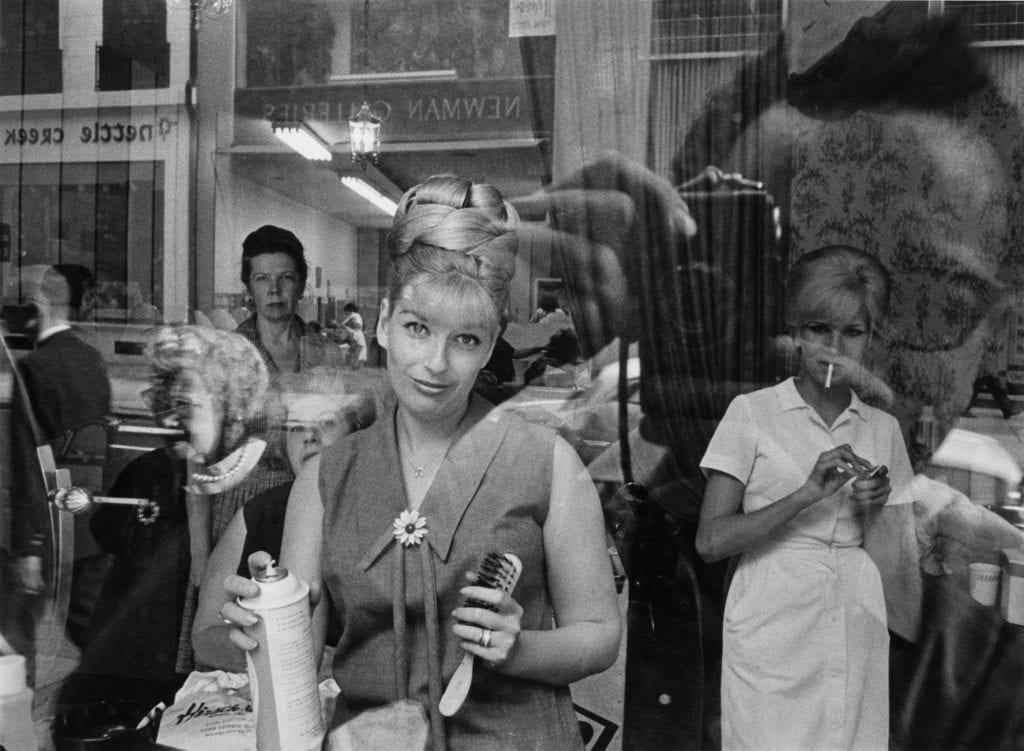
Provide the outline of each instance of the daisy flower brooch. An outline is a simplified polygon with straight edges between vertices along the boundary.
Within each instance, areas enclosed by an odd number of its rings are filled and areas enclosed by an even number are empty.
[[[393,524],[393,535],[398,542],[405,546],[419,545],[427,533],[426,518],[422,516],[415,510],[403,510]]]

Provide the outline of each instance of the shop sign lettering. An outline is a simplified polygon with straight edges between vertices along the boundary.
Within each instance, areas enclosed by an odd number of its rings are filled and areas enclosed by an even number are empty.
[[[98,121],[80,127],[78,134],[79,141],[84,144],[130,143],[139,142],[144,143],[153,141],[155,135],[164,141],[177,123],[163,116],[155,122],[138,125],[116,121],[112,122]],[[64,127],[24,127],[4,129],[3,146],[13,146],[63,144],[69,136]]]
[[[262,112],[264,119],[282,121],[319,120],[337,122],[346,122],[359,111],[359,103],[319,101],[320,102],[284,103],[267,103],[262,106]],[[387,121],[391,114],[392,108],[389,102],[379,100],[370,103],[372,112],[383,121]]]
[[[400,106],[407,121],[421,122],[459,120],[517,120],[522,117],[522,98],[518,95],[491,95],[489,96],[422,98],[405,100]],[[345,122],[359,110],[352,105],[338,104],[323,101],[314,102],[279,104],[269,103],[264,105],[263,114],[266,120],[304,120],[317,119],[327,121]],[[389,102],[378,100],[371,105],[372,112],[384,122],[389,121],[394,109]]]
[[[59,127],[36,128],[13,128],[5,129],[4,145],[51,144],[59,144],[64,142],[64,129]]]
[[[521,115],[521,98],[517,96],[480,96],[478,97],[457,97],[453,99],[443,98],[439,100],[434,98],[417,100],[408,102],[408,119],[424,122],[434,120],[500,119],[505,118],[518,119]]]
[[[410,140],[459,140],[535,136],[542,124],[550,122],[554,99],[553,78],[537,77],[532,79],[501,79],[392,82],[375,85],[369,93],[364,87],[344,84],[272,88],[238,89],[235,94],[237,136],[242,143],[255,137],[250,124],[253,117],[269,121],[317,121],[344,124],[356,113],[364,100],[368,100],[372,112],[382,120],[388,139],[395,141]],[[259,138],[270,137],[270,128],[259,132]]]

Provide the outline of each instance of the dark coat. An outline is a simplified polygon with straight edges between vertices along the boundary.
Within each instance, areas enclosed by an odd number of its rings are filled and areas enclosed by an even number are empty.
[[[92,531],[100,545],[113,556],[113,563],[102,588],[91,623],[88,644],[82,657],[81,671],[101,675],[113,675],[147,680],[166,681],[175,679],[175,662],[185,594],[189,582],[190,552],[183,482],[185,467],[161,448],[149,452],[131,461],[118,477],[110,491],[110,496],[144,498],[156,503],[159,509],[156,521],[147,524],[139,521],[134,506],[102,505],[92,517]]]
[[[111,389],[104,358],[96,349],[80,339],[69,329],[48,336],[35,350],[20,360],[17,365],[31,405],[26,405],[19,388],[14,390],[12,417],[12,483],[11,496],[13,552],[17,555],[43,555],[49,527],[45,488],[36,453],[36,444],[27,410],[32,409],[44,441],[58,444],[65,434],[105,418],[110,413]]]

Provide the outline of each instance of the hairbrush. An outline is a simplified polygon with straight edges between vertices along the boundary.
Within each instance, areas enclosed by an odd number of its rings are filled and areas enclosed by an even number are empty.
[[[514,589],[522,571],[522,561],[512,553],[489,552],[485,557],[477,571],[474,585],[487,588],[500,590],[509,595]],[[472,653],[466,652],[447,686],[439,704],[439,709],[442,715],[448,717],[454,715],[462,705],[468,693],[472,680],[474,657]],[[463,606],[495,610],[493,605],[474,598],[467,598]]]

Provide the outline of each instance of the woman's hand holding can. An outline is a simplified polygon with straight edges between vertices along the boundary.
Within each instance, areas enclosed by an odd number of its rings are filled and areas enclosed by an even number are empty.
[[[236,575],[230,575],[224,579],[224,588],[232,598],[221,607],[221,617],[225,624],[237,626],[231,630],[229,637],[233,644],[246,651],[254,649],[259,645],[255,640],[241,629],[257,624],[259,617],[251,610],[238,605],[238,599],[257,597],[260,593],[260,586],[251,578],[247,578]],[[248,562],[250,574],[254,576],[256,571],[264,569],[273,562],[272,556],[263,550],[250,555]]]

